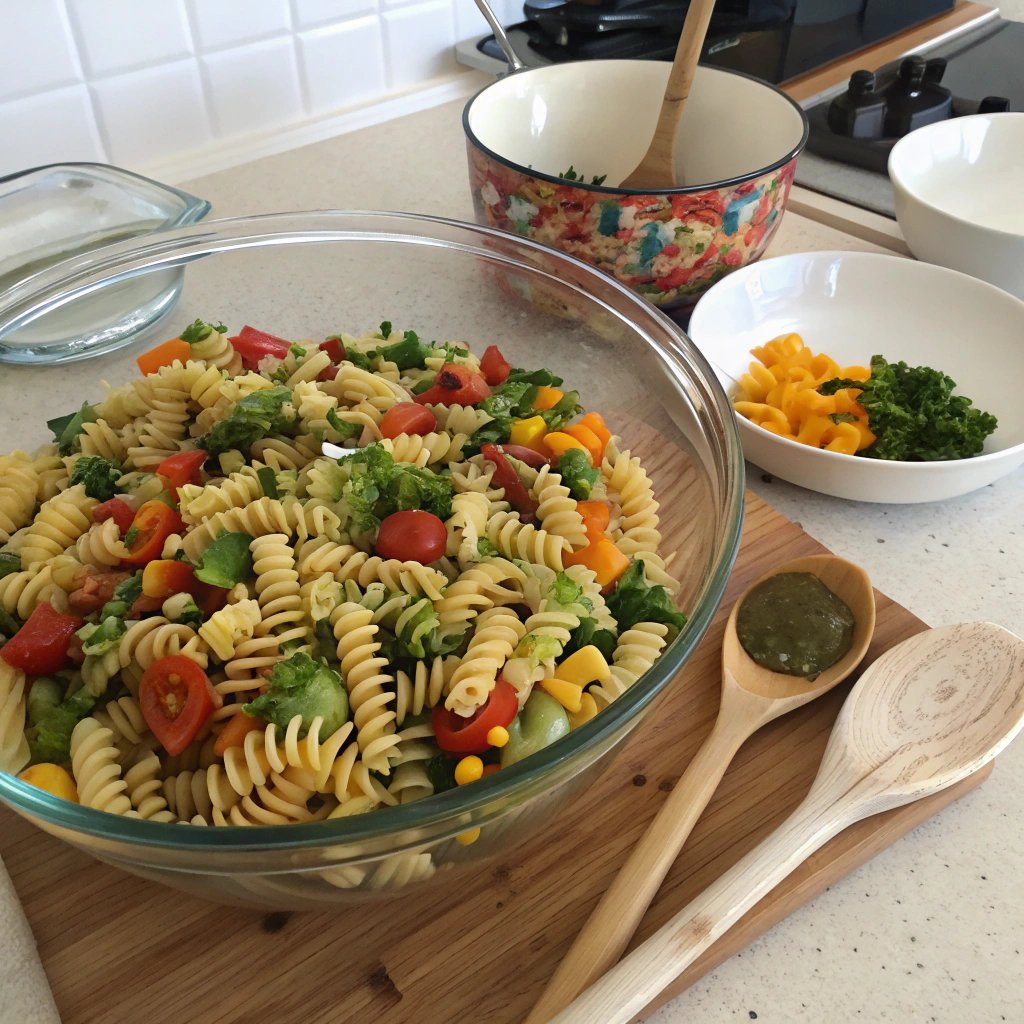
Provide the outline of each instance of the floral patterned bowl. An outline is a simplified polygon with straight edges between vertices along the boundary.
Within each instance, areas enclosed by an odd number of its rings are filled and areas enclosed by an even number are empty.
[[[478,222],[530,238],[562,250],[605,271],[667,311],[693,305],[708,288],[726,274],[761,257],[784,213],[798,156],[807,139],[807,121],[802,109],[779,89],[741,73],[700,66],[678,131],[677,173],[684,186],[656,194],[614,187],[640,162],[652,135],[670,66],[664,62],[616,60],[554,65],[513,74],[486,87],[469,101],[462,116],[467,140],[470,183]]]

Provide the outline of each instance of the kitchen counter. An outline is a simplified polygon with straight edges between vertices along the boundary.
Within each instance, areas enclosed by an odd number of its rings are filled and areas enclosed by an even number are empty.
[[[1019,984],[1024,946],[1024,831],[1014,795],[1024,790],[1024,741],[1018,741],[1000,758],[991,779],[798,912],[649,1019],[657,1024],[699,1020],[706,1024],[752,1019],[779,1022],[975,1022],[1024,1020],[1024,1003]],[[770,478],[748,464],[748,486],[838,554],[864,565],[878,587],[932,625],[988,618],[1024,635],[1024,470],[963,499],[919,506],[865,505],[822,496]],[[471,220],[459,104],[450,104],[182,184],[213,203],[212,217],[330,207],[403,210]],[[39,410],[42,371],[4,367],[0,399],[13,426],[3,448],[34,446],[44,439],[44,417],[78,404],[102,377],[116,384],[133,373],[135,350],[46,371],[47,409]],[[831,249],[886,250],[789,212],[768,254]]]

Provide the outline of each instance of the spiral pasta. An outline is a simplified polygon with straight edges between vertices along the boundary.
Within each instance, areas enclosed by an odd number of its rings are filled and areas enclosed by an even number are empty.
[[[348,691],[355,726],[358,731],[357,740],[362,759],[368,768],[386,775],[390,773],[389,753],[398,743],[394,730],[395,712],[388,707],[395,699],[395,694],[384,688],[392,685],[393,679],[385,670],[389,659],[379,656],[381,644],[377,637],[379,627],[372,622],[373,612],[353,602],[345,602],[335,611],[331,620],[337,644],[337,656]]]
[[[549,567],[559,572],[563,567],[562,556],[570,547],[563,537],[553,535],[542,529],[538,529],[531,524],[522,523],[518,512],[496,512],[489,519],[487,525],[487,536],[490,543],[509,559],[516,558]]]
[[[651,594],[664,623],[634,622],[652,583],[676,590],[661,543],[657,503],[646,471],[592,411],[578,421],[578,399],[548,370],[515,370],[476,404],[428,404],[436,424],[431,432],[394,434],[394,405],[436,398],[456,378],[465,395],[486,395],[478,358],[463,343],[423,344],[413,332],[381,330],[273,348],[253,372],[241,370],[246,340],[198,320],[181,332],[189,354],[118,388],[63,422],[59,443],[0,456],[0,539],[6,558],[0,578],[0,607],[17,629],[43,605],[86,623],[62,622],[68,661],[35,692],[29,724],[26,692],[35,680],[0,660],[0,770],[18,771],[37,753],[71,769],[83,806],[151,822],[211,827],[246,827],[344,818],[424,799],[452,784],[451,734],[488,704],[500,678],[512,685],[521,708],[538,682],[563,708],[574,729],[637,682],[686,620]],[[426,849],[385,856],[371,868],[344,866],[317,872],[326,884],[367,889],[395,888],[431,876],[435,864]],[[65,714],[82,714],[65,746],[40,724],[55,696]],[[151,683],[165,711],[196,698],[200,715],[177,715],[174,740],[156,718]],[[532,446],[543,458],[502,458],[515,438]],[[633,592],[628,600],[604,600],[620,578]],[[586,445],[562,462],[565,435]],[[456,774],[461,783],[480,769],[474,760]],[[617,638],[610,666],[597,654]],[[488,774],[499,767],[493,750],[484,754]],[[112,469],[79,461],[96,457],[113,462]]]
[[[20,551],[23,567],[29,568],[64,552],[89,528],[92,522],[90,514],[97,501],[87,496],[83,484],[77,484],[58,494],[41,506],[26,533]]]
[[[35,506],[39,482],[39,475],[33,461],[23,451],[18,451],[0,457],[0,543],[6,543],[14,532],[31,520]]]

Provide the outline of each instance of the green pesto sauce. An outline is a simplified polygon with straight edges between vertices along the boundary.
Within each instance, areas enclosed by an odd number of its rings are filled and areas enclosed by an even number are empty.
[[[737,616],[737,635],[744,649],[756,663],[775,672],[804,677],[813,677],[838,662],[852,647],[855,622],[849,607],[813,574],[804,572],[790,572],[775,575],[757,585],[743,601]]]

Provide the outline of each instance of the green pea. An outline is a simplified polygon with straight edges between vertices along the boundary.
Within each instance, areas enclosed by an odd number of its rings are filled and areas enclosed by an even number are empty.
[[[26,707],[28,718],[33,725],[38,724],[48,711],[61,703],[64,691],[63,685],[56,679],[46,676],[39,676],[32,684],[26,700]]]
[[[544,748],[569,733],[570,729],[569,719],[563,707],[552,697],[541,689],[534,689],[522,710],[507,728],[510,740],[501,750],[501,766],[506,767]]]

